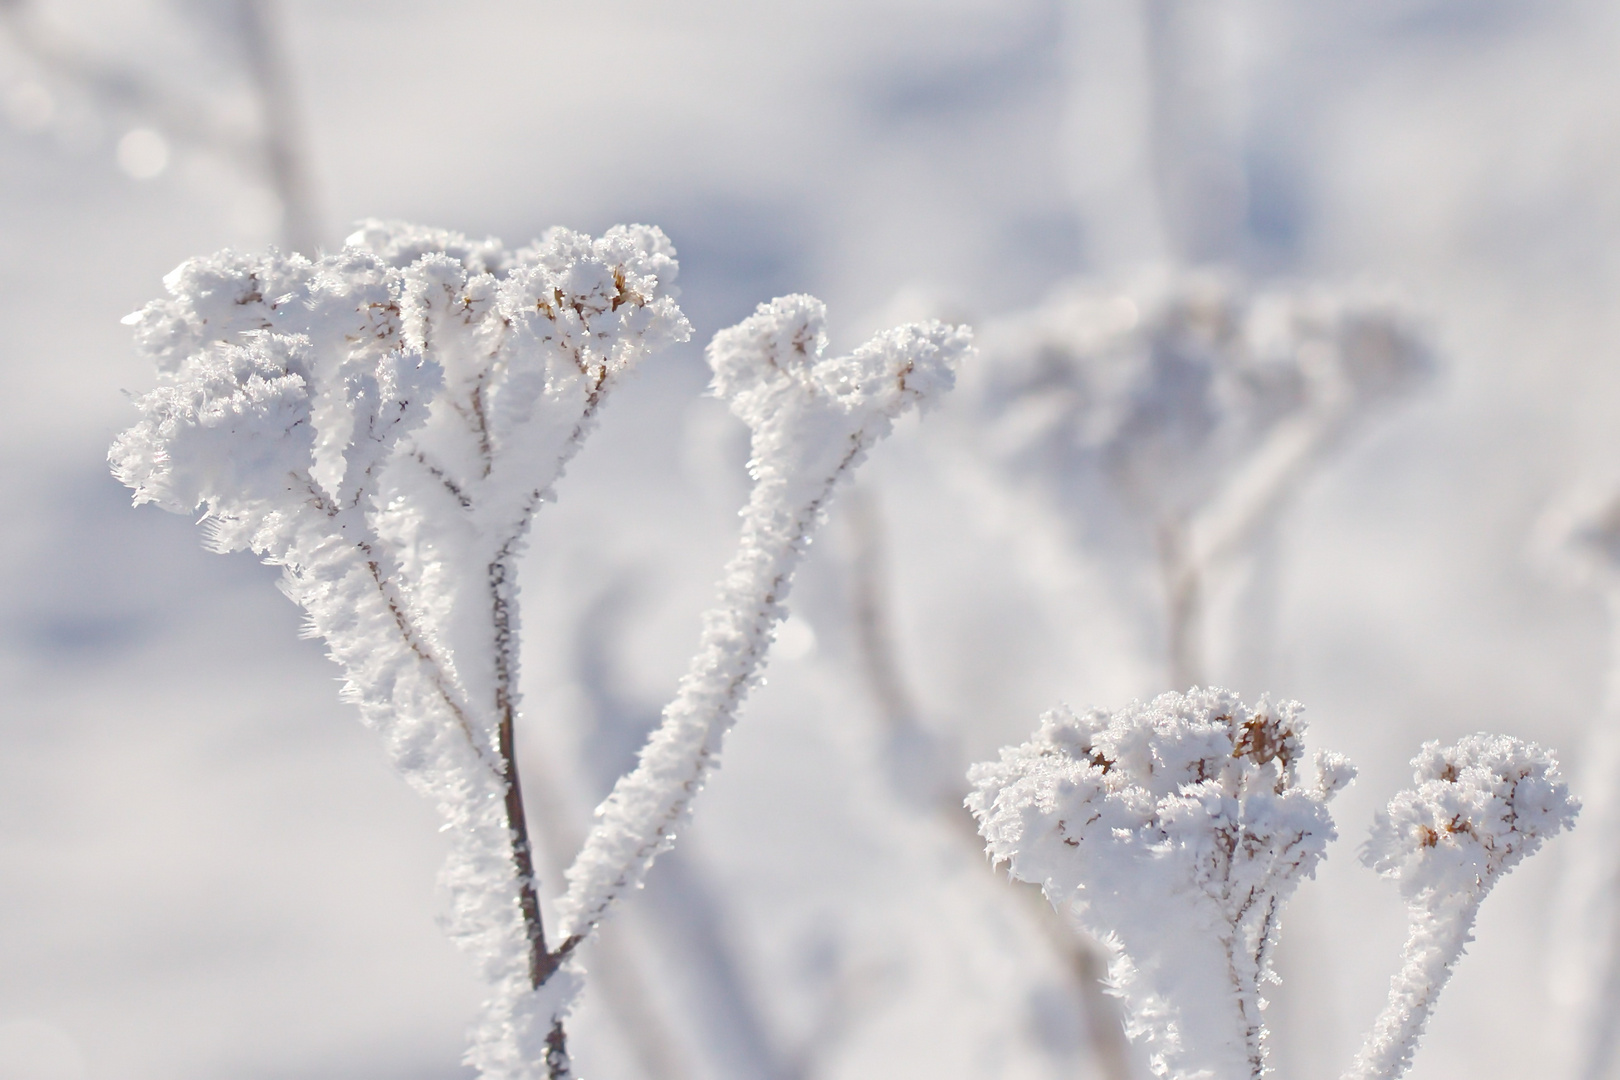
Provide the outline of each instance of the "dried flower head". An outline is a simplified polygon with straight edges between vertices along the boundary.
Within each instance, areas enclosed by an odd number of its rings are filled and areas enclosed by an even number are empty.
[[[1484,892],[1548,838],[1572,826],[1579,805],[1561,779],[1555,758],[1537,745],[1501,735],[1475,734],[1447,747],[1430,741],[1413,760],[1415,787],[1399,792],[1376,821],[1363,861],[1398,884],[1409,899],[1426,892],[1449,893]]]
[[[1058,478],[1070,486],[1101,482],[1132,515],[1151,521],[1196,515],[1282,424],[1309,416],[1327,440],[1355,416],[1382,401],[1402,395],[1428,375],[1433,356],[1407,315],[1387,303],[1317,291],[1255,290],[1232,278],[1203,272],[1162,277],[1126,291],[1077,282],[1057,292],[1038,308],[991,325],[983,345],[989,360],[964,397],[988,431],[990,452],[1017,470]]]
[[[1437,999],[1469,940],[1481,901],[1500,878],[1552,836],[1570,827],[1580,807],[1560,778],[1555,757],[1538,746],[1509,737],[1482,733],[1469,736],[1450,746],[1427,742],[1413,761],[1415,787],[1398,792],[1377,820],[1362,858],[1370,866],[1398,882],[1408,905],[1409,930],[1400,969],[1392,980],[1388,1001],[1347,1076],[1353,1080],[1395,1080],[1409,1067]]]
[[[1110,713],[1094,710],[1079,716],[1063,708],[1047,713],[1035,738],[970,771],[975,789],[968,800],[995,861],[1007,861],[1015,878],[1039,883],[1053,903],[1073,901],[1087,928],[1117,947],[1112,974],[1129,1004],[1135,1032],[1150,1038],[1156,1071],[1170,1076],[1211,1068],[1218,1077],[1258,1075],[1265,1068],[1259,985],[1270,977],[1269,952],[1277,937],[1281,905],[1301,880],[1310,875],[1335,833],[1326,803],[1355,773],[1337,754],[1305,758],[1301,707],[1296,703],[1244,705],[1232,691],[1211,689],[1169,694]]]

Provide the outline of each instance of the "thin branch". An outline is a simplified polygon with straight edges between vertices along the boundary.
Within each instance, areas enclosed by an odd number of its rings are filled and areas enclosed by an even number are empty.
[[[571,938],[588,938],[620,895],[640,884],[655,857],[673,840],[673,825],[683,817],[713,764],[720,736],[729,726],[764,660],[772,629],[783,613],[780,601],[795,563],[805,547],[810,528],[845,471],[866,448],[856,442],[810,503],[794,512],[786,532],[777,532],[777,492],[757,487],[747,510],[742,545],[724,570],[721,602],[705,619],[704,640],[637,769],[620,779],[570,873],[567,925]],[[657,792],[654,799],[631,799],[630,791]],[[598,866],[615,868],[603,879],[595,871]]]
[[[260,114],[262,167],[282,207],[281,228],[284,246],[313,258],[317,253],[322,229],[309,164],[308,144],[280,29],[284,16],[279,0],[239,0],[241,39],[256,88]]]
[[[760,305],[753,317],[716,335],[708,351],[717,392],[752,429],[754,487],[744,513],[739,547],[722,574],[718,602],[705,616],[698,651],[632,772],[621,777],[597,812],[597,820],[567,875],[569,888],[556,907],[563,931],[575,940],[591,936],[615,901],[642,883],[657,856],[669,848],[717,759],[741,704],[761,670],[796,569],[835,489],[902,413],[950,387],[956,362],[971,349],[969,332],[935,323],[888,330],[845,357],[823,359],[825,307],[819,301],[801,294]]]
[[[909,743],[926,737],[900,666],[891,628],[882,525],[872,493],[864,486],[856,486],[846,498],[846,518],[852,537],[853,616],[862,672],[890,734]],[[1016,883],[1016,891],[1029,901],[1024,908],[1066,962],[1082,1004],[1090,1048],[1104,1080],[1133,1080],[1129,1054],[1119,1002],[1104,992],[1108,961],[1089,934],[1043,898],[1039,887]],[[975,862],[982,862],[983,844],[972,815],[962,803],[966,793],[965,768],[949,766],[942,762],[932,762],[951,775],[934,777],[934,809],[952,833],[966,843]]]
[[[143,71],[97,56],[41,19],[32,0],[0,0],[0,20],[19,49],[50,73],[77,85],[112,109],[144,117],[174,137],[218,150],[249,171],[258,171],[259,163],[254,142],[200,101],[173,93]]]
[[[1186,523],[1177,519],[1170,519],[1160,523],[1157,535],[1160,571],[1165,603],[1168,664],[1171,685],[1180,690],[1200,685],[1204,682],[1203,661],[1203,616],[1201,571]]]
[[[874,498],[863,484],[852,489],[846,498],[845,511],[853,542],[851,565],[853,584],[853,614],[862,673],[886,723],[897,732],[909,733],[918,729],[918,711],[901,674],[889,616],[885,576],[886,560],[882,528]]]
[[[152,123],[170,137],[218,153],[245,172],[262,178],[274,193],[282,210],[281,241],[286,248],[315,257],[321,233],[320,214],[308,163],[309,153],[278,27],[281,21],[277,0],[238,0],[238,36],[252,81],[259,117],[257,132],[249,134],[201,96],[178,93],[139,68],[98,55],[41,18],[33,0],[0,0],[0,21],[17,47],[46,71],[81,88],[108,109]]]

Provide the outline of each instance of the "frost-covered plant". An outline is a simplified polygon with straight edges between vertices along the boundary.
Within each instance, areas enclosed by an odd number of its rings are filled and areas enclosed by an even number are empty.
[[[656,228],[615,228],[599,239],[559,229],[520,252],[444,232],[373,222],[353,235],[344,249],[313,262],[300,256],[220,254],[186,262],[165,280],[170,295],[130,317],[140,345],[158,364],[163,384],[137,402],[143,419],[116,441],[109,455],[115,474],[144,501],[184,514],[202,506],[213,546],[222,552],[247,548],[283,569],[282,585],[345,671],[344,693],[383,737],[395,767],[445,815],[452,851],[444,875],[451,902],[450,932],[476,956],[494,989],[471,1058],[487,1075],[528,1076],[525,1063],[563,1054],[558,1002],[572,994],[544,937],[513,743],[519,699],[516,567],[532,517],[582,442],[612,386],[652,349],[690,334],[671,292],[677,272],[673,249]]]
[[[217,550],[250,549],[283,570],[283,586],[345,671],[345,694],[384,738],[395,766],[444,813],[453,849],[445,872],[453,935],[479,959],[493,990],[468,1059],[490,1078],[566,1077],[570,1070],[563,1025],[582,984],[574,950],[675,837],[764,658],[796,564],[833,490],[905,409],[947,388],[968,336],[937,324],[889,331],[847,357],[825,358],[822,306],[808,297],[785,297],[716,339],[709,352],[718,391],[754,430],[754,487],[742,538],[691,671],[636,771],[614,790],[572,871],[551,945],[544,933],[514,746],[519,697],[516,563],[534,514],[589,431],[611,387],[650,350],[690,334],[673,296],[675,253],[658,229],[619,226],[598,239],[559,229],[519,252],[441,231],[370,222],[339,253],[322,257],[218,255],[185,263],[165,281],[171,295],[131,317],[140,344],[156,361],[164,382],[137,403],[144,417],[109,452],[114,471],[144,501],[186,514],[201,506]]]
[[[1377,821],[1363,857],[1369,866],[1398,883],[1408,904],[1409,930],[1400,970],[1392,980],[1389,1000],[1347,1076],[1356,1080],[1393,1080],[1407,1070],[1438,995],[1471,936],[1479,905],[1498,880],[1550,837],[1571,826],[1579,807],[1560,777],[1554,756],[1539,747],[1507,736],[1476,734],[1449,746],[1427,742],[1413,761],[1415,787],[1398,793]]]
[[[1316,754],[1306,766],[1298,703],[1243,705],[1231,691],[1195,688],[1109,713],[1048,712],[1035,738],[970,771],[975,790],[968,800],[992,858],[1019,879],[1039,883],[1053,904],[1072,904],[1084,926],[1112,950],[1111,977],[1128,1005],[1131,1037],[1146,1039],[1155,1074],[1180,1080],[1255,1080],[1268,1072],[1261,983],[1277,980],[1269,965],[1283,905],[1302,879],[1311,875],[1336,831],[1325,804],[1355,773],[1340,755]],[[1505,736],[1475,735],[1447,748],[1429,742],[1415,761],[1417,787],[1397,794],[1376,824],[1365,856],[1370,866],[1400,882],[1411,916],[1411,931],[1388,1003],[1347,1076],[1356,1080],[1395,1080],[1409,1063],[1436,998],[1468,939],[1480,901],[1502,875],[1572,821],[1578,807],[1561,781],[1553,757],[1539,748]]]
[[[1011,493],[1032,498],[1065,534],[1058,547],[1075,542],[1109,553],[1151,553],[1162,594],[1171,683],[1185,686],[1202,681],[1200,627],[1204,578],[1243,549],[1277,514],[1309,470],[1370,412],[1414,386],[1431,368],[1430,352],[1408,317],[1388,303],[1312,290],[1253,289],[1222,275],[1189,272],[1148,278],[1125,290],[1076,281],[1056,291],[1041,307],[991,323],[983,336],[986,361],[966,383],[955,413],[971,426],[972,469],[993,468],[984,486],[995,499]]]
[[[1111,977],[1128,1004],[1131,1037],[1147,1038],[1155,1072],[1169,1076],[1258,1077],[1266,1068],[1261,984],[1268,979],[1281,908],[1303,877],[1309,876],[1335,833],[1326,802],[1354,776],[1346,761],[1331,754],[1305,760],[1301,711],[1296,703],[1244,705],[1231,691],[1194,689],[1109,713],[1095,710],[1078,716],[1064,707],[1048,713],[1032,741],[1003,751],[999,761],[974,766],[968,806],[978,818],[993,861],[1006,861],[1017,879],[1038,883],[1055,906],[1075,903],[1083,926],[1112,949]]]

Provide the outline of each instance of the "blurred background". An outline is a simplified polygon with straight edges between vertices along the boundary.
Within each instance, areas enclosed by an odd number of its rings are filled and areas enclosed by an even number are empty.
[[[1549,520],[1620,475],[1620,8],[1600,0],[888,0],[705,4],[297,0],[4,0],[0,10],[0,836],[0,1080],[455,1078],[480,987],[436,925],[437,817],[391,775],[266,566],[207,553],[190,521],[142,508],[106,473],[105,447],[153,380],[120,324],[183,258],[226,247],[336,248],[358,218],[395,217],[523,243],[551,225],[659,224],[676,244],[693,343],[650,362],[621,393],[539,520],[525,573],[524,788],[547,839],[548,884],[683,671],[746,494],[746,431],[705,394],[704,342],[772,296],[804,290],[828,301],[836,348],[900,319],[938,313],[1012,342],[1052,294],[1218,267],[1230,288],[1364,290],[1398,301],[1433,356],[1432,374],[1321,453],[1207,607],[1201,679],[1304,701],[1314,744],[1349,754],[1362,774],[1335,806],[1342,838],[1287,912],[1271,1021],[1281,1078],[1341,1072],[1381,1003],[1404,933],[1399,896],[1354,857],[1373,813],[1403,782],[1420,741],[1492,729],[1557,746],[1573,778],[1604,711],[1609,629],[1602,594],[1543,555]],[[1052,526],[981,443],[989,348],[963,402],[902,427],[840,501],[802,573],[767,679],[746,709],[690,834],[603,937],[571,1043],[589,1078],[1140,1077],[1086,965],[1036,901],[987,870],[953,803],[962,768],[1027,735],[1052,704],[1109,706],[1172,688],[1173,650],[1153,585],[1116,587],[1154,561]],[[1558,840],[1492,897],[1411,1075],[1424,1080],[1559,1074],[1565,1045],[1548,911],[1578,849]]]

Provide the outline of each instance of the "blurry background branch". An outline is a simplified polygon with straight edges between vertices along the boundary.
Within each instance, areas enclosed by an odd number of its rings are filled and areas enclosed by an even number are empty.
[[[285,46],[279,0],[225,0],[230,52],[239,58],[254,100],[253,121],[245,123],[222,102],[224,95],[188,92],[138,63],[103,54],[51,20],[39,0],[0,0],[0,24],[18,50],[33,61],[44,78],[85,96],[115,124],[152,130],[158,140],[150,147],[125,143],[122,156],[136,155],[136,160],[122,162],[132,175],[143,176],[161,172],[167,156],[166,140],[219,156],[247,177],[273,192],[279,207],[279,241],[285,249],[315,256],[323,235],[307,140]]]
[[[880,746],[886,773],[903,804],[933,813],[966,848],[965,854],[974,862],[988,865],[979,831],[964,803],[968,790],[966,768],[947,740],[924,726],[902,673],[893,631],[884,530],[876,497],[869,485],[858,485],[849,492],[844,515],[849,536],[849,566],[856,659],[885,729]],[[1131,1058],[1119,1002],[1104,992],[1108,961],[1102,947],[1041,895],[1039,888],[1016,883],[1005,895],[1014,897],[1066,963],[1081,1009],[1093,1062],[1103,1080],[1132,1080]]]

